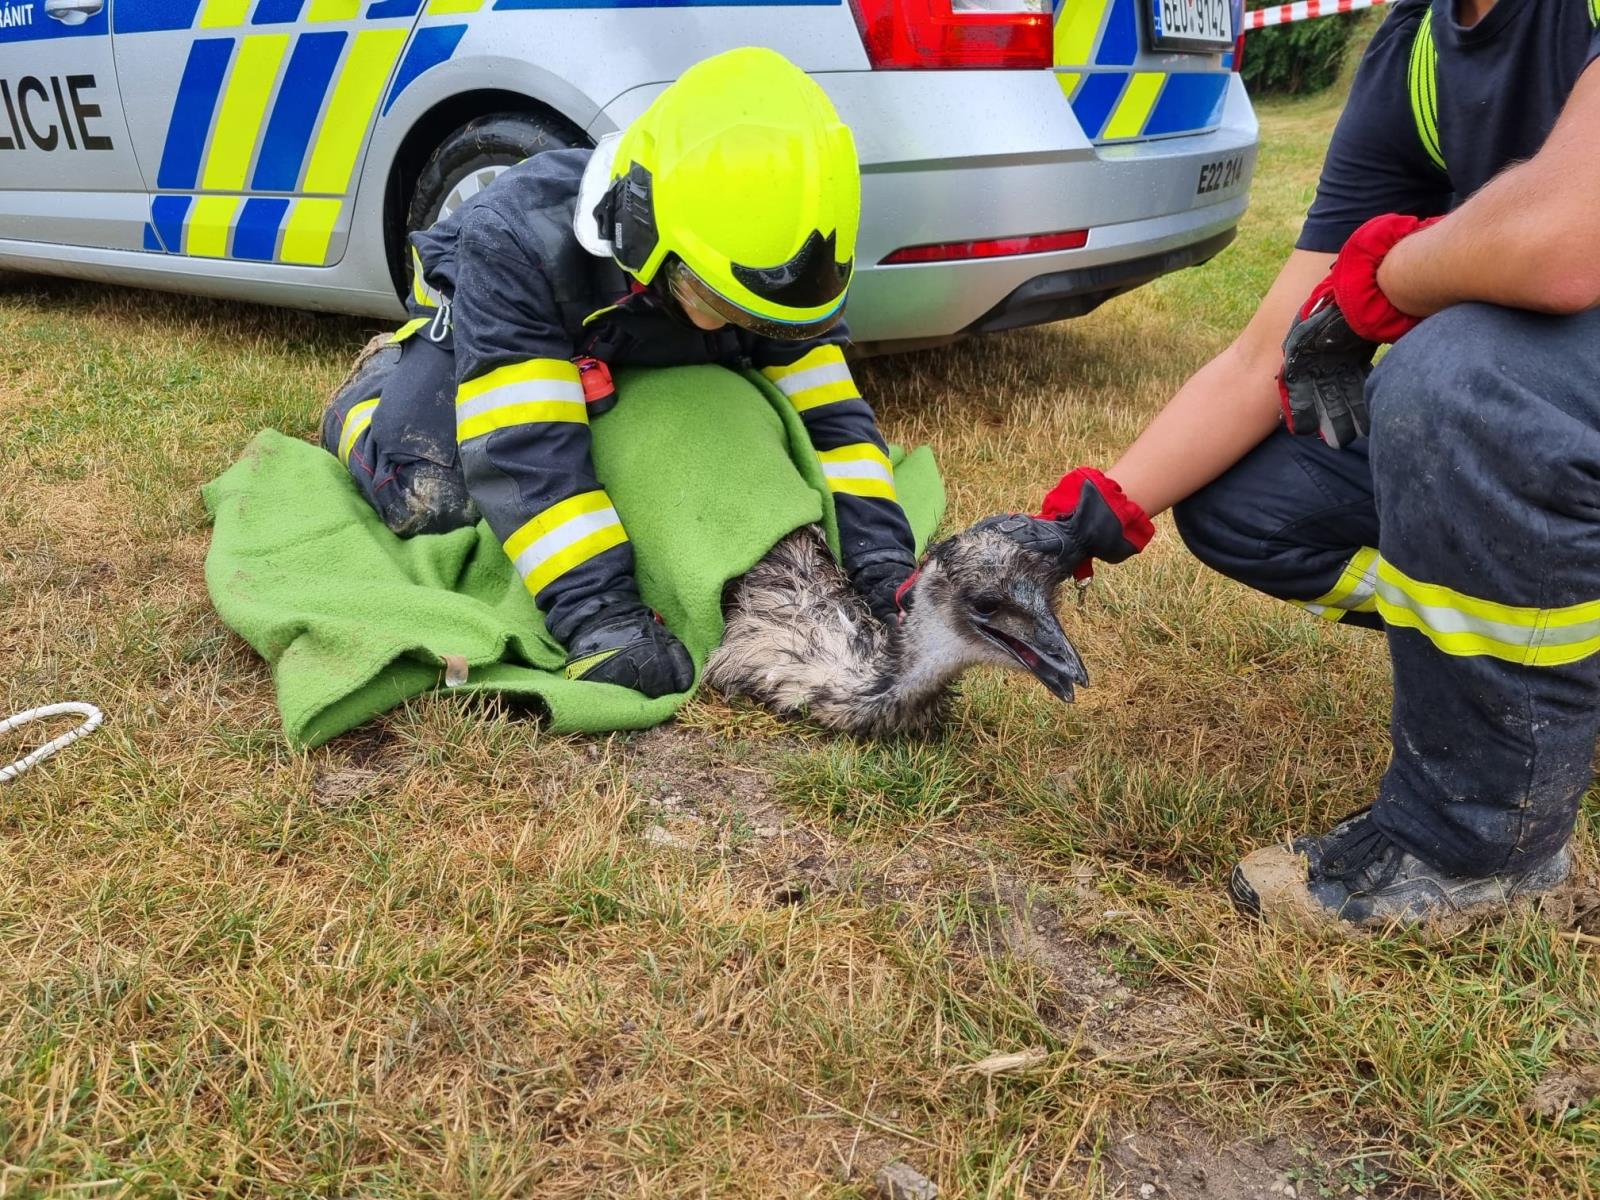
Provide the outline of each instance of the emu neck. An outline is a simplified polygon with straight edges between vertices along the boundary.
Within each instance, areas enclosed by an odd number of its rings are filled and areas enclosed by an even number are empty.
[[[968,649],[950,630],[925,611],[914,608],[897,630],[892,632],[873,691],[908,724],[919,723],[920,718],[932,718],[950,683],[970,665]]]

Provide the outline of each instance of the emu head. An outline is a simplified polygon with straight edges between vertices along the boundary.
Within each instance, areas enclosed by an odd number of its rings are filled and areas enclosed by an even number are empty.
[[[1060,583],[1054,564],[1040,555],[1021,548],[999,534],[968,529],[932,546],[914,586],[908,627],[913,640],[934,640],[943,654],[967,667],[987,663],[1028,671],[1061,701],[1073,701],[1075,685],[1089,685],[1083,662],[1061,627],[1053,602]]]

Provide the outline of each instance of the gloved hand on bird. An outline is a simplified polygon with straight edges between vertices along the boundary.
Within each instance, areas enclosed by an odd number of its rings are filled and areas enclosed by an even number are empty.
[[[1016,514],[993,516],[978,523],[973,530],[985,530],[1003,535],[1023,548],[1045,556],[1055,564],[1059,581],[1071,576],[1083,583],[1093,572],[1092,561],[1121,562],[1142,550],[1154,533],[1154,527],[1145,511],[1125,493],[1115,481],[1093,467],[1079,467],[1065,475],[1044,499],[1039,515]]]
[[[1283,418],[1292,434],[1318,433],[1329,446],[1339,449],[1366,435],[1370,426],[1364,390],[1378,346],[1398,340],[1421,320],[1397,309],[1381,290],[1376,277],[1382,261],[1400,240],[1438,221],[1390,213],[1367,221],[1350,236],[1323,282],[1319,284],[1297,314],[1284,341],[1284,360],[1278,381]]]
[[[565,675],[570,679],[613,684],[638,691],[651,698],[687,691],[694,681],[694,666],[686,648],[651,611],[638,604],[605,608],[578,627],[569,640]]]
[[[898,621],[903,612],[908,611],[910,589],[903,586],[916,575],[916,564],[896,559],[875,561],[849,571],[850,582],[855,591],[863,597],[874,616],[882,623],[892,625]]]

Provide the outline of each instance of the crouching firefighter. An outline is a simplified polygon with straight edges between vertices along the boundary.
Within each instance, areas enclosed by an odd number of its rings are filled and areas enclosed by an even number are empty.
[[[415,274],[409,321],[383,350],[359,364],[325,416],[322,436],[391,530],[403,536],[451,530],[487,518],[567,656],[568,677],[631,687],[653,697],[687,690],[694,676],[689,653],[640,600],[628,536],[591,461],[591,419],[616,402],[609,367],[714,364],[757,367],[795,407],[819,456],[836,503],[844,568],[875,614],[887,621],[895,611],[895,591],[915,568],[914,539],[896,496],[884,440],[845,363],[843,314],[859,220],[861,183],[853,138],[818,85],[773,51],[745,47],[693,66],[624,131],[595,148],[544,152],[506,171],[438,224],[410,238]]]
[[[1274,920],[1380,925],[1499,905],[1556,887],[1572,870],[1571,836],[1600,733],[1600,226],[1593,209],[1600,187],[1600,7],[1587,0],[1398,0],[1371,41],[1334,134],[1298,244],[1238,339],[1190,379],[1108,473],[1078,467],[1045,497],[1041,515],[991,518],[1005,534],[1055,557],[1063,574],[1130,558],[1154,533],[1149,517],[1171,507],[1183,542],[1209,567],[1324,620],[1381,631],[1393,666],[1392,755],[1373,802],[1325,831],[1254,851],[1234,867],[1229,888],[1241,909]]]

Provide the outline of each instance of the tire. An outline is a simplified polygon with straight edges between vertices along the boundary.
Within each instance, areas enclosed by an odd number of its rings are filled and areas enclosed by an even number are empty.
[[[444,214],[475,193],[505,169],[543,151],[568,148],[581,144],[575,133],[555,121],[531,113],[501,112],[478,117],[449,134],[432,154],[418,178],[407,211],[406,234],[430,227]],[[410,263],[405,266],[409,282]]]

